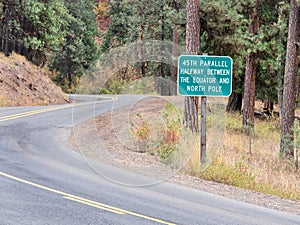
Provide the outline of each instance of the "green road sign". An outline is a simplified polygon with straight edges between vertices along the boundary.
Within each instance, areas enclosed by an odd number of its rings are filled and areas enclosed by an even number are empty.
[[[230,96],[232,91],[232,61],[231,57],[227,56],[218,56],[196,55],[181,55],[178,60],[178,76],[177,85],[179,94],[185,96],[210,96],[221,97]]]

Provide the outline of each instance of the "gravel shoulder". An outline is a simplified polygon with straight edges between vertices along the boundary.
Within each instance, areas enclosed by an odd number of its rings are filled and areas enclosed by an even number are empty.
[[[173,168],[169,165],[161,162],[159,156],[143,151],[144,142],[137,142],[130,134],[130,130],[134,121],[138,120],[159,119],[158,115],[162,112],[163,105],[167,102],[178,105],[183,105],[182,98],[171,97],[165,98],[150,97],[138,102],[131,106],[121,108],[103,114],[90,121],[81,124],[75,127],[70,140],[74,147],[78,151],[87,159],[98,160],[107,164],[140,174],[159,179],[163,181],[174,183],[229,198],[269,208],[300,215],[300,201],[291,200],[255,192],[197,178],[186,174],[179,168]]]

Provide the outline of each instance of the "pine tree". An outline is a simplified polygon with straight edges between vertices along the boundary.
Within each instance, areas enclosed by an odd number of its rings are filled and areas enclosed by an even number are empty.
[[[38,65],[44,65],[49,58],[49,55],[56,51],[61,42],[62,38],[64,35],[64,28],[67,24],[67,10],[64,5],[60,0],[45,1],[39,0],[5,0],[0,3],[0,14],[1,20],[6,22],[0,24],[0,50],[4,52],[8,56],[14,51],[25,56],[29,60]]]
[[[296,95],[296,81],[298,70],[298,58],[297,60],[299,46],[296,45],[299,43],[300,25],[300,4],[295,1],[297,0],[290,0],[290,13],[289,17],[288,38],[286,56],[285,72],[284,79],[283,102],[282,114],[281,125],[281,133],[280,152],[282,156],[289,158],[293,158],[294,154],[293,144],[294,138],[293,132],[293,128],[295,117]]]
[[[252,129],[254,122],[254,117],[255,95],[256,82],[257,66],[257,52],[249,52],[251,53],[247,56],[246,63],[245,79],[244,90],[244,101],[243,118],[242,123],[243,121],[243,127],[246,133],[249,134],[251,129]],[[254,8],[250,15],[249,33],[253,35],[254,37],[258,34],[260,22],[260,2],[261,1],[257,0]]]
[[[138,78],[142,77],[155,76],[155,86],[158,92],[162,94],[170,94],[170,87],[166,85],[161,78],[166,78],[170,77],[171,71],[171,63],[165,63],[165,59],[171,58],[171,48],[165,49],[165,43],[172,41],[173,36],[172,33],[175,22],[178,29],[179,40],[183,40],[182,27],[185,23],[183,18],[185,10],[182,9],[183,4],[183,0],[166,0],[148,1],[144,0],[140,1],[134,0],[124,0],[122,1],[110,1],[110,26],[101,47],[102,52],[108,51],[117,47],[125,45],[132,45],[136,47],[136,60],[139,61],[128,66],[128,71],[131,71],[131,76]],[[156,54],[160,60],[152,61],[147,59],[149,55],[148,52],[154,49],[156,50]],[[161,44],[159,47],[157,43],[150,46],[150,41],[159,40]],[[177,9],[175,8],[175,4],[178,4]],[[144,47],[146,43],[147,48]]]
[[[124,1],[114,0],[110,0],[109,2],[109,6],[110,22],[109,27],[107,30],[101,46],[101,51],[102,53],[107,52],[112,49],[123,45],[128,42],[129,42],[129,36],[136,36],[136,31],[133,33],[129,31],[129,23],[130,19],[134,12],[134,11],[129,8]]]
[[[69,11],[71,18],[68,26],[66,29],[66,34],[64,38],[64,42],[61,44],[59,52],[57,51],[50,66],[51,69],[59,72],[56,81],[68,92],[74,92],[79,79],[97,58],[98,54],[97,46],[95,42],[98,31],[97,32],[98,27],[96,21],[96,15],[94,11],[94,1],[90,0],[65,0],[65,4]]]
[[[246,50],[248,43],[248,31],[247,33],[248,25],[248,9],[252,2],[253,1],[229,1],[220,0],[216,1],[201,1],[200,13],[201,29],[201,51],[211,55],[227,55],[233,57],[233,92],[228,101],[227,111],[241,111],[242,101],[243,84],[245,67],[244,60],[246,60],[247,51]]]

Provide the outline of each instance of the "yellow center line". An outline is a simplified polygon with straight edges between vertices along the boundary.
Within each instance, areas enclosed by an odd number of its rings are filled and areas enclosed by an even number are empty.
[[[64,198],[73,201],[93,207],[97,208],[114,213],[122,215],[126,214],[152,221],[162,224],[171,225],[176,225],[176,224],[165,221],[155,218],[151,217],[141,214],[125,210],[105,204],[94,201],[80,197],[64,192],[47,187],[33,182],[16,177],[0,171],[0,175],[13,180],[26,184],[45,190],[60,195]]]
[[[66,105],[62,106],[53,108],[48,108],[42,109],[31,111],[20,113],[12,115],[4,116],[5,117],[0,117],[0,122],[10,120],[24,117],[37,114],[51,111],[58,110],[70,107],[73,105]]]
[[[42,113],[47,112],[63,109],[72,107],[86,105],[91,104],[95,104],[109,102],[117,100],[117,98],[115,97],[104,97],[110,99],[106,100],[92,102],[89,102],[73,104],[59,106],[57,107],[40,109],[31,111],[25,112],[20,113],[6,116],[0,117],[0,122],[21,118],[33,115]]]
[[[64,196],[63,198],[73,201],[83,204],[91,206],[97,208],[107,211],[122,215],[126,214],[125,213],[121,211],[112,209],[105,207],[101,206],[103,205],[98,203],[97,204],[93,203],[90,201],[86,201],[75,198],[67,197],[69,196]]]
[[[51,188],[22,179],[2,172],[0,172],[0,175],[4,176],[4,177],[36,187],[47,191],[61,195],[63,198],[83,204],[87,205],[104,210],[114,213],[122,215],[126,214],[152,221],[157,222],[161,224],[172,225],[176,225],[176,224],[168,222],[141,214],[125,210],[115,207],[83,198],[60,191]],[[64,105],[52,108],[47,108],[30,111],[2,117],[0,117],[0,122],[6,121],[29,116],[41,113],[68,108],[70,107],[86,105],[91,104],[95,104],[109,102],[117,100],[117,98],[113,97],[105,97],[107,100],[83,103]]]

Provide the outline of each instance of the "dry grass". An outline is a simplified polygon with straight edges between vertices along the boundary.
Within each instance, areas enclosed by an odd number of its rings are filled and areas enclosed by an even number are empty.
[[[0,107],[9,106],[13,104],[2,95],[0,93]]]
[[[241,129],[241,115],[227,114],[226,131],[222,145],[212,163],[204,170],[198,170],[195,166],[194,161],[189,168],[189,172],[200,177],[224,183],[261,192],[293,199],[300,199],[300,171],[297,171],[293,161],[284,160],[280,158],[279,150],[280,138],[280,134],[278,130],[278,121],[274,120],[270,121],[256,121],[255,126],[255,130],[253,136],[247,136],[242,134]],[[198,158],[197,153],[193,157]]]
[[[188,132],[182,126],[182,119],[177,116],[182,115],[182,111],[176,114],[173,107],[166,105],[160,113],[161,120],[164,121],[164,125],[158,126],[153,126],[152,129],[159,129],[157,137],[151,140],[156,148],[156,152],[150,151],[150,153],[159,155],[163,161],[174,167],[180,168],[186,173],[206,179],[256,191],[292,199],[296,199],[300,200],[300,170],[296,169],[294,161],[284,160],[280,157],[279,151],[280,139],[279,127],[280,123],[279,119],[270,119],[269,121],[255,120],[255,128],[252,136],[244,135],[242,131],[242,116],[239,114],[229,114],[225,113],[222,104],[208,105],[207,130],[207,163],[202,166],[199,162],[200,156],[199,135],[194,135]],[[149,136],[149,119],[139,117],[140,123],[134,126],[135,138],[146,140]]]

